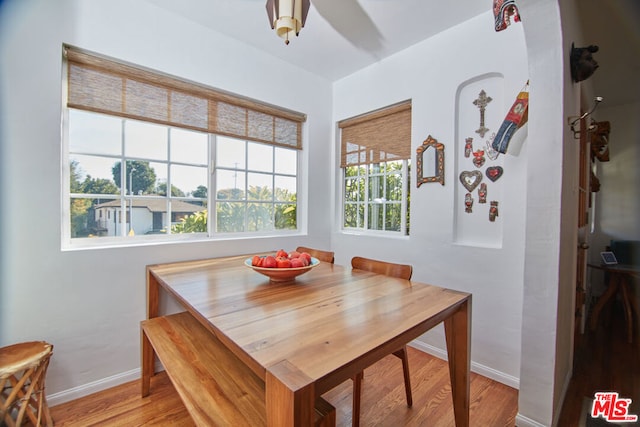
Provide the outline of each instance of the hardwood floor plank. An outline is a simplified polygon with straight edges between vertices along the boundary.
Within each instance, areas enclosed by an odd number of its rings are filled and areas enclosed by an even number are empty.
[[[390,355],[365,371],[363,384],[361,426],[418,426],[449,427],[454,425],[453,407],[447,362],[409,347],[409,360],[412,378],[414,404],[412,408],[407,408],[403,379],[401,361]],[[140,397],[140,381],[135,381],[51,408],[51,413],[57,426],[167,426],[192,427],[194,424],[168,378],[163,372],[152,378],[150,395],[145,398]],[[513,426],[517,409],[517,390],[478,375],[471,374],[471,426]],[[337,426],[344,427],[351,426],[352,384],[350,379],[322,396],[336,408]]]
[[[558,425],[565,427],[578,427],[585,399],[593,399],[596,391],[613,391],[618,392],[621,398],[628,398],[633,399],[629,409],[630,414],[640,415],[640,335],[636,328],[633,343],[628,343],[626,324],[623,311],[618,302],[613,302],[602,311],[596,331],[587,330],[579,339],[574,357],[574,374],[567,391],[565,401],[559,419]]]

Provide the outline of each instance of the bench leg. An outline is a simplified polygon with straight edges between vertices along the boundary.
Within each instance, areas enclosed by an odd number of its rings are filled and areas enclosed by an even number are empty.
[[[141,345],[142,349],[141,354],[141,393],[142,397],[148,396],[150,389],[150,380],[154,373],[154,366],[155,352],[150,342],[145,333],[143,328],[141,328]]]

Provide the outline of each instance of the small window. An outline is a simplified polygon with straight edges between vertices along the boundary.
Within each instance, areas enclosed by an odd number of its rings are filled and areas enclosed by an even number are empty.
[[[343,229],[365,231],[390,232],[408,236],[410,226],[409,207],[410,193],[411,113],[411,103],[407,102],[340,122],[341,134],[341,166],[343,178],[342,205]]]

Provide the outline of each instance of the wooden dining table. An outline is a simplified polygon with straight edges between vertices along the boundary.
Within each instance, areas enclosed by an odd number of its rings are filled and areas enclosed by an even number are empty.
[[[469,426],[470,375],[471,294],[418,282],[395,278],[323,262],[291,282],[276,283],[247,267],[243,262],[252,255],[244,255],[147,266],[147,314],[150,319],[160,315],[160,294],[162,288],[180,304],[265,382],[265,396],[268,426],[308,426],[313,424],[313,409],[316,398],[444,321],[455,420],[458,427]]]
[[[591,315],[590,324],[591,330],[595,331],[600,313],[606,305],[617,293],[621,293],[621,299],[627,324],[627,342],[633,343],[633,336],[634,312],[636,316],[640,315],[635,298],[632,285],[640,278],[640,267],[633,265],[627,265],[615,264],[609,265],[588,263],[588,266],[593,269],[601,270],[608,274],[609,278],[607,289],[598,299],[594,307]]]

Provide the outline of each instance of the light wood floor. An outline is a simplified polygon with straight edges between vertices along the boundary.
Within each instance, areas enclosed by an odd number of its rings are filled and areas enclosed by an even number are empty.
[[[409,348],[414,400],[413,408],[406,408],[400,360],[390,355],[364,372],[361,426],[421,426],[448,427],[454,425],[447,363],[415,349]],[[595,391],[618,391],[621,397],[632,398],[630,413],[640,415],[640,333],[636,333],[633,344],[626,341],[626,326],[621,308],[613,305],[603,312],[598,330],[578,337],[573,378],[569,386],[558,424],[563,427],[577,427],[582,414],[584,398],[593,398]],[[139,382],[135,381],[74,401],[53,407],[52,414],[57,426],[176,426],[194,426],[166,375],[160,373],[152,381],[151,396],[141,399]],[[472,373],[471,380],[471,425],[478,427],[514,426],[517,409],[517,390]],[[324,396],[337,410],[338,426],[351,426],[351,381],[347,381]]]
[[[361,426],[414,426],[449,427],[454,425],[453,409],[447,363],[413,348],[409,348],[413,396],[414,403],[412,409],[406,406],[400,360],[391,355],[366,370],[363,384]],[[153,378],[150,396],[141,399],[139,381],[132,382],[89,396],[51,408],[52,415],[57,426],[154,426],[190,426],[194,425],[166,375],[162,373]],[[471,379],[471,404],[470,417],[472,426],[485,427],[513,426],[517,408],[517,390],[473,373]],[[351,426],[352,383],[350,379],[323,396],[337,408],[337,426]]]

